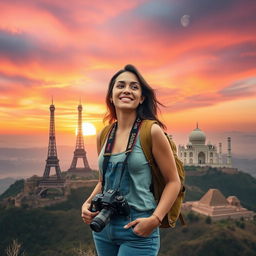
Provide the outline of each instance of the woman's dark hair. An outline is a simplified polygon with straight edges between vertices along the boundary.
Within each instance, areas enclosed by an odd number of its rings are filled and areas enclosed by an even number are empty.
[[[108,90],[106,97],[106,103],[108,112],[107,113],[104,118],[104,121],[108,120],[110,124],[111,123],[115,121],[117,117],[116,116],[115,108],[113,104],[112,104],[110,100],[112,96],[112,91],[117,77],[122,73],[126,72],[130,72],[134,74],[137,78],[141,86],[142,90],[142,94],[145,98],[142,104],[139,105],[137,109],[137,115],[142,119],[156,120],[159,124],[161,127],[165,129],[166,127],[157,117],[157,113],[159,109],[158,105],[165,106],[159,102],[156,98],[154,90],[152,89],[139,72],[133,65],[128,64],[124,68],[124,69],[118,71],[111,79],[109,83]]]

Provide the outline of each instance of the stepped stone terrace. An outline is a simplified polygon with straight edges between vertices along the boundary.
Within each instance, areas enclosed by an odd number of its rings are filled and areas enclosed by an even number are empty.
[[[245,219],[252,219],[255,214],[253,211],[250,211],[245,208],[241,206],[240,201],[236,196],[230,196],[226,198],[224,196],[218,189],[209,189],[207,193],[198,201],[188,201],[183,204],[183,209],[190,210],[195,212],[206,216],[210,216],[214,220],[218,220],[231,218],[234,219],[239,219],[242,217]]]

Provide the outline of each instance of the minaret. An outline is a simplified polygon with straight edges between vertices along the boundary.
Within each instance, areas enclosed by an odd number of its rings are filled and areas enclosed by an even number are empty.
[[[222,166],[222,143],[219,143],[219,165]]]
[[[50,125],[49,138],[48,153],[46,161],[46,164],[42,180],[39,181],[39,189],[38,193],[43,196],[44,195],[46,195],[48,189],[51,188],[63,188],[65,180],[62,177],[61,170],[59,164],[59,160],[57,156],[57,151],[55,133],[55,123],[54,116],[55,106],[53,105],[53,101],[52,99],[52,103],[50,106]],[[56,176],[51,176],[50,178],[50,171],[52,167],[55,168]]]
[[[68,172],[83,176],[86,175],[87,171],[89,171],[91,170],[88,163],[86,155],[86,152],[84,148],[83,132],[82,127],[82,112],[83,108],[80,101],[80,103],[78,106],[78,125],[76,143],[76,147],[74,153],[73,159],[70,167],[68,171]],[[80,168],[78,168],[76,167],[77,163],[77,160],[80,158],[84,159],[83,160],[84,167]]]
[[[232,158],[231,153],[231,138],[229,137],[227,138],[228,148],[227,159],[227,163],[228,167],[232,167],[231,156]]]

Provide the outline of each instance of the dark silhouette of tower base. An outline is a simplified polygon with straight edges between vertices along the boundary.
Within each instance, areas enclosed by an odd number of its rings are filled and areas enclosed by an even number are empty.
[[[68,170],[68,176],[73,175],[85,177],[90,175],[91,173],[91,169],[89,166],[89,164],[86,156],[86,152],[84,148],[84,143],[82,129],[82,106],[80,103],[78,106],[78,126],[76,143],[76,147],[74,153],[73,159],[70,167]],[[83,167],[77,167],[77,163],[78,159],[82,159],[83,163]]]
[[[72,169],[76,169],[77,164],[77,160],[80,158],[82,158],[84,166],[85,167],[81,169],[91,170],[90,169],[86,156],[86,153],[84,149],[77,149],[74,151],[74,155],[71,165],[70,170]]]
[[[57,156],[57,150],[55,136],[55,129],[54,114],[55,108],[53,104],[50,107],[50,126],[49,139],[48,154],[46,162],[45,170],[43,175],[43,179],[39,180],[37,194],[43,197],[47,196],[47,195],[50,190],[52,194],[64,194],[65,181],[62,177],[61,170],[59,164],[59,160]],[[50,176],[50,172],[51,168],[54,168],[56,174],[52,176]]]

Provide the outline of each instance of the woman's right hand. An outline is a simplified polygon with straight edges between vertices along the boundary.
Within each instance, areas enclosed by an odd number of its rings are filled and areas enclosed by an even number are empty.
[[[86,224],[90,224],[91,223],[93,218],[99,213],[99,211],[95,212],[91,212],[89,209],[90,207],[90,203],[86,202],[82,205],[81,214],[81,216],[83,220]]]

